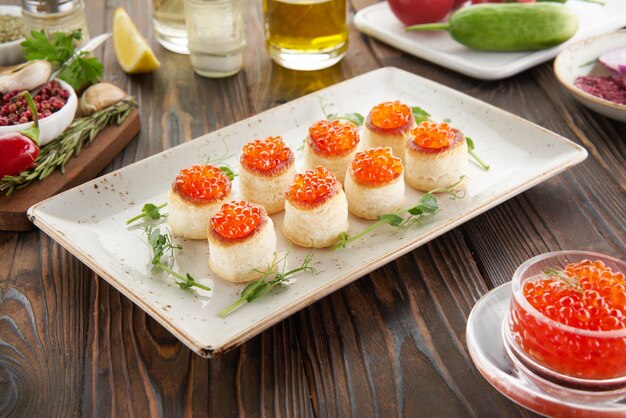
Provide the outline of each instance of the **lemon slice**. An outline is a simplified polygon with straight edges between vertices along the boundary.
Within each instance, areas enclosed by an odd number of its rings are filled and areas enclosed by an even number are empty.
[[[113,28],[113,37],[115,53],[119,64],[126,73],[133,74],[150,72],[160,67],[160,63],[155,56],[153,52],[139,31],[131,18],[123,8],[117,8],[114,13]]]

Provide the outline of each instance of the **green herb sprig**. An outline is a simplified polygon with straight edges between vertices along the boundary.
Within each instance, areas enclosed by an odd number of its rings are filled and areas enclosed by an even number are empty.
[[[144,231],[147,237],[147,240],[151,248],[152,254],[151,264],[153,269],[160,270],[173,276],[176,278],[176,284],[182,289],[188,289],[192,287],[196,287],[210,292],[211,288],[198,282],[188,273],[183,275],[175,271],[166,263],[161,259],[164,257],[172,258],[176,250],[182,250],[182,246],[173,244],[168,233],[161,234],[160,228],[153,224],[149,224],[144,227]]]
[[[8,196],[16,189],[25,187],[35,180],[43,180],[58,169],[64,174],[66,163],[74,156],[78,156],[85,144],[93,142],[98,133],[111,124],[121,125],[127,117],[132,109],[137,107],[135,101],[130,99],[101,110],[83,118],[75,119],[69,127],[56,139],[42,147],[36,161],[36,167],[26,170],[15,176],[4,176],[0,181],[0,191],[6,191]]]
[[[221,139],[225,147],[225,152],[221,155],[216,157],[206,156],[200,158],[201,163],[206,165],[210,164],[211,165],[216,166],[229,178],[232,182],[238,175],[232,168],[229,164],[225,163],[225,161],[235,156],[235,154],[229,154],[228,147],[225,141],[225,137]]]
[[[57,77],[69,83],[75,90],[78,90],[86,85],[98,82],[103,73],[103,65],[96,57],[86,57],[89,53],[85,51],[81,52],[77,58],[70,63],[66,64],[69,59],[75,53],[74,43],[82,38],[82,31],[79,29],[70,33],[64,33],[58,32],[53,34],[50,40],[47,35],[42,29],[40,32],[32,31],[30,36],[25,39],[21,44],[24,52],[24,57],[28,60],[46,60],[63,68]]]
[[[291,277],[300,272],[306,272],[316,275],[320,273],[311,265],[313,258],[313,252],[309,252],[305,257],[300,266],[286,272],[287,253],[279,260],[275,259],[270,267],[266,271],[262,272],[262,277],[256,281],[248,284],[243,290],[239,299],[220,312],[219,316],[223,318],[225,317],[245,302],[250,303],[256,299],[269,292],[278,285],[284,284],[291,279]],[[282,264],[281,270],[277,270],[280,264]]]
[[[584,297],[585,291],[581,284],[580,285],[579,277],[577,276],[572,277],[566,274],[565,270],[554,268],[546,268],[543,273],[546,279],[551,279],[559,281],[572,290],[579,293]]]
[[[480,166],[482,169],[486,171],[490,169],[490,166],[483,161],[474,151],[475,147],[473,140],[469,137],[466,137],[467,146],[468,148],[468,152]]]
[[[334,120],[346,120],[352,123],[357,126],[362,126],[365,120],[364,116],[358,113],[349,113],[345,114],[327,114],[326,119],[331,121]]]
[[[168,203],[164,203],[158,206],[151,203],[147,203],[142,207],[141,213],[127,220],[126,223],[128,225],[138,220],[146,218],[147,219],[157,220],[162,219],[167,217],[169,215],[166,213],[161,213],[160,209],[164,208]]]
[[[418,124],[422,122],[430,120],[431,114],[429,113],[425,110],[418,106],[413,106],[411,108],[416,124]]]
[[[355,235],[349,236],[347,232],[342,232],[338,241],[333,245],[332,249],[346,248],[351,243],[370,233],[377,228],[385,224],[401,229],[405,229],[414,226],[422,227],[425,216],[436,214],[439,208],[435,193],[445,193],[453,199],[464,197],[464,191],[455,189],[463,180],[465,176],[461,176],[459,180],[455,183],[446,187],[434,189],[422,195],[417,204],[390,214],[384,214],[379,216],[377,222]],[[405,217],[406,213],[410,216]]]

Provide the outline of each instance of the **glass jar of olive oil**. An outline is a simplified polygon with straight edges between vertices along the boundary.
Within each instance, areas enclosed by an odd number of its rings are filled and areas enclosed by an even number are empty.
[[[284,67],[297,70],[317,70],[329,67],[336,63],[345,55],[348,45],[348,8],[346,0],[264,0],[265,33],[267,50],[271,58]]]

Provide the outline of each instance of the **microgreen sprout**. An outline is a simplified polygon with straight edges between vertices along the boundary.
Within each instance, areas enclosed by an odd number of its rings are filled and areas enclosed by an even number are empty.
[[[142,207],[141,213],[127,220],[126,223],[128,225],[140,219],[149,218],[153,220],[158,220],[167,217],[168,213],[161,213],[160,209],[164,208],[168,203],[164,203],[158,206],[151,203],[147,203]]]
[[[418,106],[412,106],[411,108],[416,124],[418,124],[422,122],[430,120],[431,114],[426,111],[420,107]]]
[[[465,177],[461,176],[459,180],[455,183],[446,187],[434,189],[422,195],[417,204],[390,214],[384,214],[379,216],[376,222],[357,234],[350,236],[345,231],[341,233],[338,241],[333,245],[333,249],[345,248],[351,243],[361,238],[382,225],[386,224],[401,229],[405,229],[414,226],[421,227],[426,216],[435,214],[440,209],[434,193],[446,193],[453,199],[464,197],[464,190],[455,190]],[[409,217],[405,217],[408,212]]]
[[[201,164],[217,166],[229,179],[229,180],[233,181],[238,175],[229,164],[225,162],[235,156],[235,154],[229,154],[228,147],[226,143],[226,137],[222,137],[222,142],[224,145],[224,152],[222,155],[215,157],[208,156],[200,157]]]
[[[152,254],[151,264],[153,270],[160,270],[175,277],[177,285],[182,289],[188,289],[192,287],[197,287],[205,290],[210,291],[211,289],[195,280],[189,273],[183,275],[173,270],[168,263],[164,262],[161,258],[165,257],[172,259],[176,250],[181,251],[183,246],[173,244],[168,233],[161,234],[160,228],[153,224],[144,225],[144,231],[147,237],[148,244],[150,245]]]
[[[485,171],[489,170],[490,166],[483,161],[478,155],[476,155],[474,151],[475,147],[473,140],[469,137],[466,137],[467,146],[468,148],[468,152],[475,160],[480,166]]]
[[[249,303],[269,292],[278,285],[285,284],[290,280],[292,276],[300,272],[306,272],[316,275],[320,273],[312,266],[313,252],[308,253],[299,267],[287,271],[287,257],[289,253],[287,252],[278,260],[276,254],[274,260],[267,270],[263,271],[257,271],[263,275],[257,281],[249,283],[243,290],[239,299],[219,313],[220,317],[224,318],[233,311],[245,302]]]

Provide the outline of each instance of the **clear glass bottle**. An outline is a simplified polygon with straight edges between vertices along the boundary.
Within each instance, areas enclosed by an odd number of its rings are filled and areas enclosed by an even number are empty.
[[[83,0],[22,0],[22,15],[24,23],[24,33],[29,35],[31,31],[38,31],[43,30],[49,35],[56,32],[62,32],[69,33],[77,29],[82,29],[82,38],[78,44],[85,43],[89,38],[89,33],[85,13]]]
[[[187,30],[185,20],[185,0],[152,0],[153,24],[157,40],[165,48],[173,52],[183,54],[190,54],[187,45],[188,41]]]
[[[245,34],[243,20],[242,0],[185,0],[187,32],[189,40],[188,44],[192,66],[195,72],[201,76],[215,78],[230,76],[239,72],[243,64],[243,49],[245,45]]]

